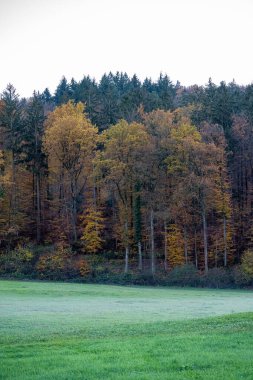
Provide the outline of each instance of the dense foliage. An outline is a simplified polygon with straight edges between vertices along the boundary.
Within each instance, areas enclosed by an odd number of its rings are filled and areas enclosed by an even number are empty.
[[[124,72],[102,76],[99,83],[87,76],[79,82],[62,79],[53,96],[47,88],[42,94],[36,93],[29,99],[20,99],[12,85],[8,85],[1,97],[0,108],[0,273],[37,273],[43,278],[54,278],[65,271],[70,277],[85,276],[94,270],[131,273],[167,276],[182,266],[221,280],[225,276],[223,268],[230,268],[235,282],[248,283],[252,282],[253,167],[253,85],[239,86],[235,83],[215,85],[210,79],[207,85],[186,87],[179,83],[173,84],[166,75],[161,75],[156,82],[146,78],[142,83],[135,74],[131,79]],[[108,261],[93,266],[89,263],[95,257],[107,257]]]

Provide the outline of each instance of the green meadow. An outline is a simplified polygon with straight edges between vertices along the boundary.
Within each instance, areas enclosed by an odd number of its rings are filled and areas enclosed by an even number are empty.
[[[217,290],[173,288],[128,287],[63,283],[0,281],[0,379],[38,380],[43,379],[61,380],[128,379],[144,380],[227,379],[253,379],[253,292],[238,290]]]

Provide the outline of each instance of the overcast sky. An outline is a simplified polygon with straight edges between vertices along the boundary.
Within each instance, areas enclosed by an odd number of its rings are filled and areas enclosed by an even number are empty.
[[[136,73],[141,80],[148,76],[155,80],[160,72],[167,73],[173,81],[179,80],[183,85],[198,84],[206,84],[210,76],[216,84],[223,80],[229,82],[233,80],[240,84],[252,83],[253,79],[253,49],[252,45],[253,29],[253,0],[72,0],[0,0],[0,92],[4,89],[9,82],[13,84],[21,96],[30,96],[34,90],[43,91],[47,86],[53,93],[63,74],[69,80],[73,77],[78,81],[86,74],[99,80],[105,72],[125,71],[130,75]]]

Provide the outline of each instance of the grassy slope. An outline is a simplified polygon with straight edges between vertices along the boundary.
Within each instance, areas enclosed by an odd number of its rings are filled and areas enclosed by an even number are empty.
[[[111,286],[48,283],[16,282],[0,281],[0,379],[84,379],[123,379],[153,379],[253,379],[252,345],[253,339],[253,314],[249,313],[220,316],[226,314],[253,311],[253,296],[252,292],[236,291],[223,291],[187,289],[135,288]]]

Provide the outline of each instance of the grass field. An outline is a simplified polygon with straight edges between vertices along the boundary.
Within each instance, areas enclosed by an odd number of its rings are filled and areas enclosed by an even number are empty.
[[[40,379],[65,380],[80,379],[85,380],[104,379],[137,380],[222,379],[253,379],[253,293],[249,291],[232,291],[192,289],[124,287],[115,286],[6,281],[0,281],[0,379],[36,380]]]

